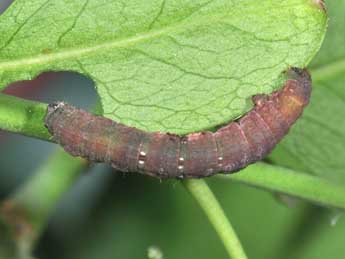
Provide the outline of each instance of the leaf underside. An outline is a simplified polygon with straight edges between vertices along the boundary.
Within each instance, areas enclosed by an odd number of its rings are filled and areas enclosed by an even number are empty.
[[[95,83],[101,102],[105,116],[128,125],[151,131],[161,131],[182,134],[212,128],[239,117],[251,108],[250,96],[260,93],[268,93],[280,87],[283,80],[282,72],[290,66],[305,67],[320,47],[325,32],[327,20],[325,12],[312,0],[294,0],[284,1],[266,0],[260,1],[254,0],[160,1],[142,1],[138,0],[112,1],[86,0],[80,1],[64,0],[16,0],[0,18],[0,84],[2,88],[15,81],[32,79],[44,71],[75,71],[91,78]]]

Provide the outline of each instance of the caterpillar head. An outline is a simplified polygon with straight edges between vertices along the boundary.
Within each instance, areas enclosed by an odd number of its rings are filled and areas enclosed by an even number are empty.
[[[45,126],[50,132],[50,125],[52,125],[52,121],[55,116],[52,116],[58,113],[59,113],[66,104],[63,102],[55,102],[50,104],[49,104],[47,108],[47,111],[45,119]]]

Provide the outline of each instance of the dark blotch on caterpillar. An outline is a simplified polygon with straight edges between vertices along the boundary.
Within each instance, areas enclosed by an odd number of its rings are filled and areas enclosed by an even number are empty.
[[[230,173],[238,171],[250,164],[262,159],[267,156],[288,131],[291,126],[301,115],[304,107],[308,104],[311,91],[311,79],[307,69],[291,68],[286,72],[288,77],[283,88],[268,95],[262,94],[252,97],[255,107],[238,120],[234,121],[214,132],[208,132],[192,133],[185,136],[180,136],[173,134],[157,132],[146,132],[142,130],[124,125],[103,117],[97,116],[62,102],[54,103],[49,105],[45,120],[45,124],[55,141],[63,146],[66,151],[74,156],[81,156],[91,161],[109,163],[115,168],[124,172],[138,172],[160,178],[198,178],[210,176],[217,173]]]

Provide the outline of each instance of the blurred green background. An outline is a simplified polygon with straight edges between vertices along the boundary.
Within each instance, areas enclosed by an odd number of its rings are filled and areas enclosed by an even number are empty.
[[[225,249],[202,211],[177,181],[161,181],[138,175],[125,175],[116,172],[106,165],[94,165],[83,175],[69,192],[65,194],[51,218],[48,227],[41,239],[35,252],[37,257],[43,259],[53,259],[58,258],[71,259],[146,258],[147,249],[153,245],[159,247],[164,254],[164,258],[201,258],[227,258]],[[287,200],[283,197],[247,186],[209,178],[209,183],[235,228],[249,257],[257,259],[278,258],[299,258],[303,259],[334,258],[344,258],[345,230],[345,221],[339,212],[326,210],[301,201]],[[1,148],[0,153],[0,199],[4,198],[12,191],[26,181],[35,170],[57,149],[56,145],[22,136],[1,132],[0,137]],[[97,100],[92,81],[83,76],[71,73],[45,73],[33,81],[16,83],[6,89],[6,93],[29,99],[47,102],[62,100],[87,108],[91,107]],[[344,19],[340,17],[332,19],[332,9],[335,4],[331,4],[330,13],[332,29],[339,31],[339,37],[345,40]],[[10,4],[10,0],[1,0],[0,5],[0,13]],[[322,53],[319,60],[326,58]]]

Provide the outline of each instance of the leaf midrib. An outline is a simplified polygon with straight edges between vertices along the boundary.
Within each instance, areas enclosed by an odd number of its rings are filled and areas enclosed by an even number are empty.
[[[105,43],[97,44],[91,46],[79,48],[64,49],[61,51],[48,54],[43,54],[39,55],[15,60],[7,61],[0,62],[0,70],[14,70],[17,68],[25,66],[38,65],[48,63],[59,60],[64,60],[72,58],[81,57],[91,55],[99,51],[109,50],[109,49],[125,47],[132,45],[134,45],[139,42],[151,39],[165,34],[169,32],[176,32],[184,28],[193,27],[191,26],[200,25],[214,23],[220,20],[224,20],[224,14],[219,15],[208,16],[206,20],[204,16],[203,16],[193,22],[188,23],[185,21],[180,22],[167,26],[162,29],[146,31],[146,32],[137,34],[134,36],[122,39],[117,39]],[[234,27],[234,25],[230,25]]]

